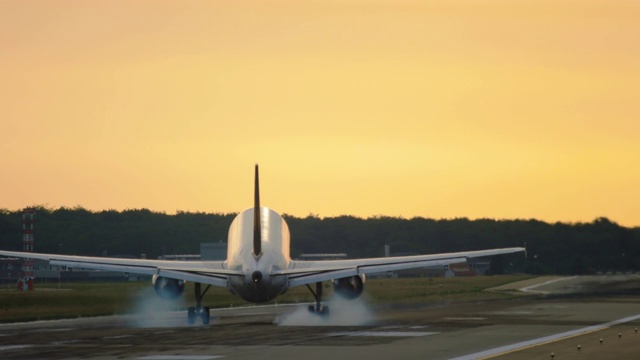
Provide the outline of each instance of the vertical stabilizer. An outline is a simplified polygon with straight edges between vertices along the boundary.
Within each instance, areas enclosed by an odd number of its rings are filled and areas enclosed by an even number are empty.
[[[254,223],[253,246],[253,251],[255,256],[258,257],[261,255],[261,245],[262,241],[261,237],[260,210],[260,205],[259,182],[259,174],[258,163],[255,166],[255,178],[254,201]]]

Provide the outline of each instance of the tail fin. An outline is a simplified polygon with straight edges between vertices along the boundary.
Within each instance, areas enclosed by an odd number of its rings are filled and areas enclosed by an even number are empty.
[[[260,207],[259,180],[259,174],[258,163],[255,166],[255,178],[254,201],[254,225],[253,244],[253,248],[254,256],[259,257],[261,254],[261,240]]]

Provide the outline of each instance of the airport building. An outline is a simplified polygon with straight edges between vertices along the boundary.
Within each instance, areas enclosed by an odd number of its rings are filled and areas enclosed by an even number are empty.
[[[57,282],[80,281],[125,281],[129,280],[125,274],[121,272],[114,272],[89,269],[75,267],[73,268],[65,266],[51,265],[46,261],[42,260],[33,260],[32,270],[34,280],[41,282]],[[5,284],[14,284],[22,277],[22,259],[14,258],[0,258],[0,283]]]

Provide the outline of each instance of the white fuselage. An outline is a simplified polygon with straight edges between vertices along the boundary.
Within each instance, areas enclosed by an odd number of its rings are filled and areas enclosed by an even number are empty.
[[[254,207],[243,211],[233,220],[229,230],[227,257],[225,267],[230,270],[242,271],[243,276],[230,276],[229,281],[229,290],[247,301],[256,303],[268,301],[285,292],[288,286],[286,276],[270,277],[271,271],[288,269],[291,263],[290,255],[290,238],[288,226],[282,217],[274,211],[266,207],[260,207],[261,254],[254,254],[253,240],[254,232]]]

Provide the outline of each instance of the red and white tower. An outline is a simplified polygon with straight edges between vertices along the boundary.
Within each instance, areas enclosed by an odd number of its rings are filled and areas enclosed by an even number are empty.
[[[27,208],[23,213],[22,226],[23,224],[23,252],[33,252],[34,236],[34,219],[35,211]],[[34,263],[33,259],[24,259],[22,266],[23,276],[18,285],[20,290],[33,290],[33,281],[34,277],[33,266]]]

